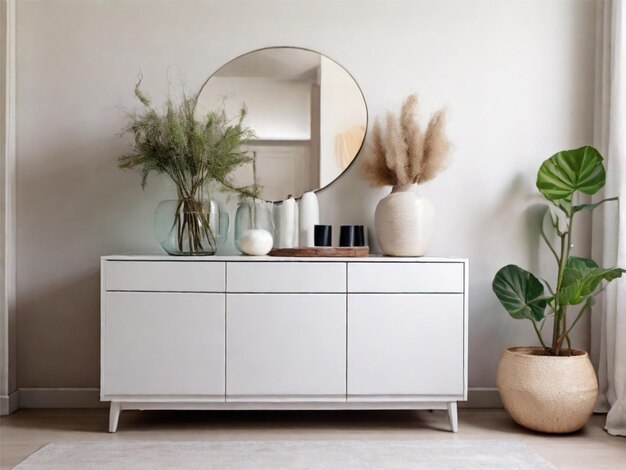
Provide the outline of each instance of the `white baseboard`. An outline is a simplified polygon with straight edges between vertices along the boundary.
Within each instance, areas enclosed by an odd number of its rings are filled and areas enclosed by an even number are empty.
[[[14,412],[19,408],[20,400],[20,391],[15,391],[8,395],[0,395],[0,416],[5,416],[10,414]]]
[[[20,408],[96,408],[109,406],[108,404],[100,401],[98,388],[20,388]]]
[[[108,407],[108,402],[101,402],[99,396],[99,388],[22,388],[19,392],[19,408],[95,408]],[[496,388],[470,388],[467,401],[458,403],[461,408],[503,408]]]

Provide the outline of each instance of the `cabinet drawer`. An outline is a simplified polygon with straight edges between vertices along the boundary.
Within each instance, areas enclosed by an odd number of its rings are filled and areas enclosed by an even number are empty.
[[[224,401],[225,387],[225,294],[118,292],[108,292],[105,299],[102,327],[102,382],[101,387],[103,396],[118,395],[206,395],[220,397]]]
[[[159,291],[182,292],[225,292],[225,262],[183,261],[107,261],[104,270],[106,291]]]
[[[376,262],[378,263],[348,263],[348,292],[353,293],[462,293],[464,289],[464,264],[459,262],[441,263]]]
[[[463,296],[459,294],[408,295],[404,294],[359,294],[348,296],[348,397],[377,396],[461,395],[464,391],[464,311]]]
[[[313,294],[305,295],[283,294],[228,294],[227,333],[227,400],[245,397],[268,397],[277,396],[332,397],[345,400],[346,386],[346,319],[344,294]]]
[[[346,292],[346,264],[341,262],[230,262],[227,268],[227,278],[228,292],[246,293],[333,293]]]

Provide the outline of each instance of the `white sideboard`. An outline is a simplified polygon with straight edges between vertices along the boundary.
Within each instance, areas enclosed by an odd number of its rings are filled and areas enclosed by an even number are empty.
[[[177,258],[164,256],[108,256],[101,259],[101,401],[111,401],[109,431],[116,432],[120,411],[131,409],[447,409],[452,432],[457,430],[456,402],[467,398],[467,325],[468,263],[466,259],[439,258],[293,258],[226,256]]]

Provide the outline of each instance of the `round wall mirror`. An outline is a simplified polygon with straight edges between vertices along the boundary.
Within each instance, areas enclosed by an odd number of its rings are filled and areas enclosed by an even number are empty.
[[[305,49],[289,47],[273,47],[254,51],[238,57],[224,65],[207,80],[200,93],[197,108],[198,112],[205,113],[223,106],[228,117],[236,118],[243,105],[249,110],[244,124],[255,131],[256,139],[248,143],[246,148],[253,160],[239,169],[233,177],[240,186],[256,182],[261,186],[261,198],[270,201],[280,201],[291,195],[298,198],[305,192],[325,187],[341,175],[356,157],[363,143],[367,127],[367,109],[363,94],[352,76],[340,65],[322,54]]]

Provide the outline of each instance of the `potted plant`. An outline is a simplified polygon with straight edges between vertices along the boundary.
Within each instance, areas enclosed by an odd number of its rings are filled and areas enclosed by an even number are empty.
[[[375,224],[376,236],[384,254],[394,256],[421,256],[425,254],[432,240],[434,233],[434,209],[431,203],[417,193],[417,185],[433,179],[444,167],[450,144],[444,132],[445,124],[445,111],[438,111],[433,115],[425,129],[421,128],[416,116],[417,95],[410,95],[403,104],[399,118],[388,112],[386,119],[386,127],[384,132],[379,120],[374,123],[371,140],[367,151],[361,161],[361,168],[365,177],[375,186],[392,186],[391,193],[378,203],[375,213]]]
[[[601,204],[618,199],[614,196],[589,205],[578,202],[579,193],[593,195],[605,185],[605,170],[602,157],[595,148],[587,147],[559,152],[542,163],[537,176],[537,188],[550,203],[546,210],[540,233],[557,265],[557,276],[553,284],[515,265],[508,265],[498,271],[493,281],[493,291],[507,312],[515,319],[530,321],[540,343],[540,347],[513,347],[505,350],[498,366],[497,385],[504,407],[516,422],[530,429],[551,433],[573,432],[583,427],[592,413],[598,390],[595,372],[586,352],[572,347],[570,334],[581,318],[590,311],[594,297],[603,289],[602,281],[609,282],[626,272],[620,268],[601,268],[593,260],[570,255],[575,215],[584,210],[593,210]],[[544,225],[552,226],[559,243],[555,246],[544,229]],[[547,322],[552,325],[550,340],[544,340],[544,326]]]
[[[252,160],[241,146],[254,137],[254,132],[243,125],[247,110],[242,108],[237,118],[232,120],[227,117],[223,107],[200,117],[196,110],[198,94],[190,98],[184,96],[179,105],[168,99],[162,112],[157,111],[152,105],[150,100],[140,89],[141,79],[135,87],[135,95],[143,106],[143,110],[129,114],[129,123],[125,131],[134,135],[133,152],[118,159],[118,166],[123,169],[141,168],[143,189],[146,184],[148,175],[153,172],[167,174],[176,185],[177,199],[163,202],[158,206],[155,217],[156,234],[163,248],[171,255],[213,255],[216,250],[216,239],[219,226],[217,204],[210,199],[209,188],[213,181],[226,190],[235,192],[247,197],[256,197],[259,189],[255,184],[248,186],[237,186],[230,176],[235,169]]]

